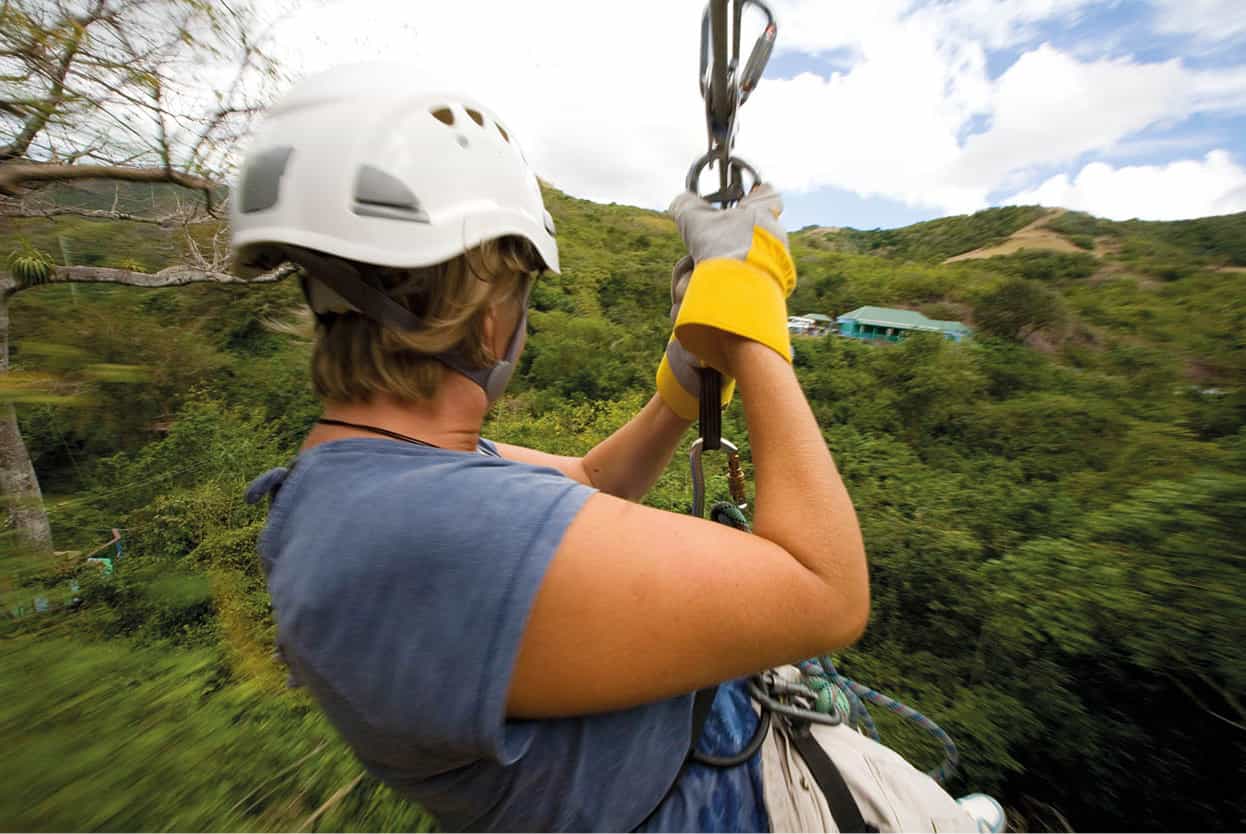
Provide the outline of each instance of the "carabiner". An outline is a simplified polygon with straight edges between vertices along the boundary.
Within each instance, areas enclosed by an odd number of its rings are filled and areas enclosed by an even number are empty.
[[[720,189],[704,198],[709,202],[718,202],[725,208],[742,199],[745,192],[740,181],[741,167],[759,181],[755,171],[746,164],[732,158],[731,153],[735,138],[737,112],[760,81],[771,54],[777,33],[775,18],[768,6],[760,0],[732,0],[731,45],[728,41],[727,0],[710,0],[703,15],[701,30],[699,79],[700,91],[705,103],[708,144],[708,152],[693,165],[686,180],[688,190],[698,193],[699,176],[706,164],[713,160],[719,164]],[[750,5],[757,7],[766,16],[766,24],[741,72],[740,63],[740,40],[743,9]]]
[[[737,446],[725,439],[720,439],[721,448],[727,453],[729,490],[734,504],[742,511],[747,508],[747,497],[745,493],[745,480]],[[700,518],[704,517],[705,482],[702,461],[704,449],[704,438],[697,438],[690,447],[689,458],[693,491],[692,515]]]
[[[743,103],[759,82],[770,57],[777,34],[777,26],[773,13],[762,0],[736,0],[733,17],[734,27],[730,66],[732,70],[738,67],[741,18],[744,6],[756,6],[767,17],[766,25],[751,51],[738,85],[741,95],[739,104]],[[707,5],[702,21],[699,75],[701,95],[707,97],[711,84],[710,64],[711,40],[711,6]]]
[[[771,54],[777,31],[774,15],[763,0],[709,0],[702,18],[700,46],[699,84],[705,107],[708,141],[708,150],[691,165],[685,180],[686,190],[699,195],[700,176],[707,165],[718,164],[720,188],[703,199],[727,209],[745,197],[744,174],[751,175],[754,186],[762,181],[754,167],[732,155],[738,110],[758,84]],[[693,513],[703,518],[705,489],[701,457],[703,451],[725,448],[728,454],[729,482],[733,501],[742,511],[746,505],[743,475],[736,446],[721,439],[721,375],[708,367],[702,374],[698,420],[701,437],[694,443],[690,453],[694,494]],[[740,65],[740,45],[743,11],[746,5],[756,6],[766,16],[766,24],[741,72]],[[729,3],[732,17],[728,19]]]

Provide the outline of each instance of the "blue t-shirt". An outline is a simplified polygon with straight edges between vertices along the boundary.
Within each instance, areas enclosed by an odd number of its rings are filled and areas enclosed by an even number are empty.
[[[684,696],[614,712],[547,720],[510,720],[505,703],[520,639],[540,583],[566,529],[593,490],[551,469],[501,459],[486,440],[479,455],[379,439],[352,438],[322,444],[298,456],[291,470],[275,469],[252,483],[249,501],[275,491],[260,548],[278,628],[278,641],[295,678],[305,685],[370,772],[432,812],[446,830],[600,830],[767,831],[758,759],[726,770],[684,764],[690,732],[692,697]],[[757,721],[740,683],[721,687],[699,746],[722,756],[742,748]]]

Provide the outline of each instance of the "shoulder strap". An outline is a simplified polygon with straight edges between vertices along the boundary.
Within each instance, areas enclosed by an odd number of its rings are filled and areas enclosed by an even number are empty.
[[[840,832],[877,832],[878,828],[866,822],[858,805],[839,770],[811,733],[806,725],[793,726],[789,734],[794,747],[804,760],[827,801],[833,818]]]

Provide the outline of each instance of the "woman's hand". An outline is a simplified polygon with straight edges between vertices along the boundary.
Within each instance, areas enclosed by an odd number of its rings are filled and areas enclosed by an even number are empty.
[[[782,209],[781,196],[769,185],[760,185],[735,207],[719,211],[693,193],[683,193],[672,202],[671,210],[690,254],[674,265],[671,287],[671,317],[677,326],[658,371],[658,391],[669,407],[688,421],[697,417],[700,394],[699,368],[705,365],[726,372],[726,340],[734,334],[759,341],[790,359],[785,300],[795,286],[795,270],[787,250],[786,234],[778,222]],[[728,375],[722,389],[722,405],[730,403],[735,381]],[[693,307],[685,313],[684,301],[695,284]]]
[[[676,290],[677,300],[675,336],[683,346],[711,367],[726,372],[722,333],[730,333],[765,344],[790,361],[791,351],[787,327],[786,299],[796,287],[796,270],[788,250],[786,233],[778,221],[782,211],[782,199],[771,185],[758,186],[734,208],[718,210],[693,193],[685,193],[676,198],[670,207],[695,267]]]
[[[685,421],[695,421],[699,415],[699,404],[702,386],[700,372],[705,365],[672,335],[658,369],[657,380],[657,390],[662,400],[673,413]],[[673,323],[677,320],[680,307],[694,268],[692,256],[685,256],[677,262],[672,272],[671,291],[672,305],[670,315]],[[735,380],[728,376],[723,379],[720,390],[721,406],[725,408],[732,400],[735,388]]]

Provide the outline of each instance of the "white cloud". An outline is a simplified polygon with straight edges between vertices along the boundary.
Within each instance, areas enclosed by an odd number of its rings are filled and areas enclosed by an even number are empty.
[[[994,84],[991,106],[992,126],[987,132],[970,137],[951,175],[959,182],[985,184],[997,183],[1018,169],[1067,162],[1088,151],[1105,148],[1146,127],[1190,110],[1195,79],[1177,60],[1143,65],[1126,59],[1082,62],[1045,44],[1021,56]]]
[[[821,0],[773,0],[779,23],[778,49],[812,55],[839,49],[855,57],[848,71],[763,82],[741,113],[737,149],[783,190],[832,186],[946,212],[970,211],[985,206],[989,194],[1033,183],[1034,173],[1094,153],[1111,160],[1111,149],[1149,126],[1177,123],[1197,111],[1241,109],[1246,101],[1246,70],[1191,70],[1179,61],[1081,60],[1045,44],[1025,53],[998,79],[988,76],[987,49],[1030,42],[1039,23],[1078,16],[1092,0],[957,0],[935,3],[901,0],[843,3]],[[337,0],[299,14],[279,29],[278,40],[296,72],[307,72],[354,60],[395,59],[413,63],[418,84],[435,78],[480,97],[506,120],[540,174],[573,195],[661,208],[681,186],[687,167],[705,148],[703,107],[695,83],[702,0],[634,0],[626,5],[543,0],[515,3],[480,0]],[[965,130],[976,119],[985,119],[988,129],[961,142]]]
[[[1183,160],[1164,165],[1115,167],[1102,162],[1089,163],[1071,180],[1064,174],[1051,177],[1036,188],[1016,194],[1004,201],[1008,204],[1036,204],[1066,207],[1117,220],[1133,219],[1170,220],[1246,211],[1246,168],[1235,163],[1227,151],[1217,150],[1208,153],[1202,160]]]
[[[292,20],[280,37],[298,71],[312,72],[346,62],[369,59],[400,60],[412,66],[415,86],[433,85],[471,93],[495,110],[519,140],[536,171],[570,193],[596,200],[661,206],[679,191],[687,165],[704,149],[704,112],[696,82],[700,3],[635,0],[629,4],[564,3],[553,0],[519,3],[458,0],[453,3],[386,0],[340,0],[306,12]],[[319,41],[319,46],[294,48]]]
[[[963,30],[976,25],[976,36],[1001,42],[1016,39],[1045,14],[1072,13],[1086,4],[1081,0],[1051,0],[1006,4],[971,0],[950,6],[927,7],[882,24],[876,16],[862,24],[860,40],[851,44],[861,56],[852,70],[823,79],[813,75],[762,85],[743,120],[741,146],[780,149],[766,171],[783,187],[811,188],[829,185],[956,213],[985,207],[988,194],[1031,182],[1033,171],[1071,162],[1090,152],[1105,152],[1146,128],[1178,121],[1196,111],[1239,109],[1246,100],[1246,73],[1239,69],[1192,71],[1175,59],[1160,63],[1143,63],[1128,59],[1083,61],[1045,44],[1026,52],[998,79],[987,78],[985,50]],[[960,143],[957,139],[969,118],[987,116],[990,127]],[[806,23],[833,19],[832,4],[816,4]]]
[[[978,42],[991,49],[1005,48],[1030,40],[1036,36],[1038,23],[1059,19],[1065,26],[1075,22],[1088,7],[1103,0],[954,0],[954,2],[925,7],[920,13],[938,19],[942,26]]]
[[[1240,0],[1153,0],[1155,7],[1155,29],[1161,33],[1191,35],[1206,43],[1223,43],[1246,35],[1246,10]]]

